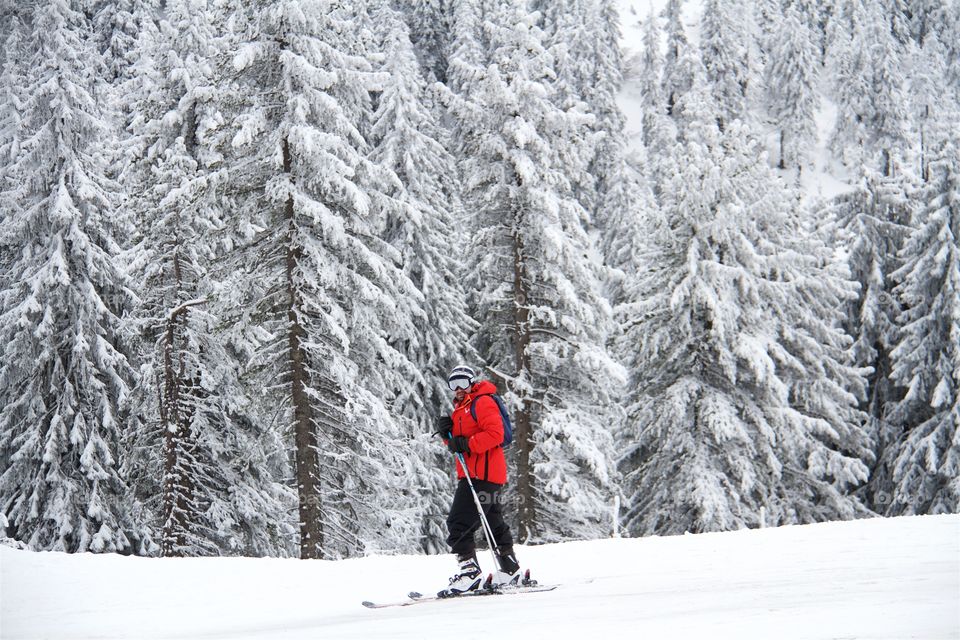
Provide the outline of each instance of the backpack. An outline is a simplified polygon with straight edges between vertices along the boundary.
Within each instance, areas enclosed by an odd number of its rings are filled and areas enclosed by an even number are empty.
[[[506,406],[501,397],[497,394],[482,394],[473,399],[470,409],[471,415],[475,421],[477,420],[476,407],[476,403],[479,398],[485,396],[491,397],[496,403],[499,409],[503,425],[504,434],[503,441],[500,446],[506,447],[512,443],[512,424],[510,420]]]

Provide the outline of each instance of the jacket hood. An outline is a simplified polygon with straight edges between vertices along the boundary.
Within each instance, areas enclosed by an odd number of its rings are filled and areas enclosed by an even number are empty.
[[[487,380],[480,380],[474,384],[469,393],[470,396],[475,397],[479,395],[493,394],[497,393],[497,387],[491,382]]]

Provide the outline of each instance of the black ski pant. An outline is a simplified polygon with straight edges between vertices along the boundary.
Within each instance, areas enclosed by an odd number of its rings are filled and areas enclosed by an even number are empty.
[[[459,480],[452,505],[447,519],[448,535],[447,541],[452,551],[462,558],[475,554],[475,532],[481,527],[479,515],[466,478]],[[498,551],[507,550],[514,544],[509,527],[503,520],[501,485],[485,481],[473,479],[473,484],[492,532]]]

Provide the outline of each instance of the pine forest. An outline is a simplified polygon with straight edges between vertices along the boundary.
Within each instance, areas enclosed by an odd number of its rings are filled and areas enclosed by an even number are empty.
[[[435,419],[452,408],[446,373],[464,363],[498,386],[514,424],[505,511],[520,542],[531,544],[607,537],[681,534],[884,516],[960,513],[960,0],[0,0],[0,542],[34,550],[158,556],[264,556],[335,559],[375,554],[447,552],[445,520],[455,482],[450,454],[433,432]]]

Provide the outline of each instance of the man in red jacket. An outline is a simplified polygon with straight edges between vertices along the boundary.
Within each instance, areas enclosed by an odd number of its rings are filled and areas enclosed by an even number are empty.
[[[480,526],[480,519],[465,474],[469,474],[493,534],[500,569],[495,576],[496,584],[515,583],[519,580],[519,565],[514,553],[511,532],[503,517],[501,489],[507,480],[507,467],[503,448],[504,426],[497,402],[491,396],[498,390],[490,381],[477,380],[474,370],[466,366],[457,366],[448,375],[448,386],[454,393],[454,409],[451,415],[438,417],[437,425],[451,453],[462,453],[467,468],[463,469],[458,459],[456,464],[459,481],[447,520],[449,544],[452,552],[457,554],[460,565],[458,573],[450,579],[449,592],[460,593],[477,589],[481,584],[482,576],[475,552],[475,532]]]

